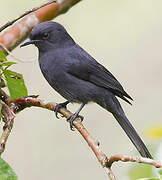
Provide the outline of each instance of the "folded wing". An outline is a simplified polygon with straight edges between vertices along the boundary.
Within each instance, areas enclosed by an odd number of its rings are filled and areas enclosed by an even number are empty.
[[[123,88],[116,78],[103,66],[96,61],[88,54],[87,55],[82,53],[81,52],[82,56],[78,55],[74,58],[77,58],[75,62],[76,63],[72,63],[70,69],[69,67],[68,73],[69,73],[74,76],[83,80],[88,81],[95,84],[96,85],[104,88],[110,91],[115,95],[119,97],[124,100],[130,104],[131,104],[128,100],[128,99],[133,100],[124,90]],[[84,53],[86,52],[83,49]]]

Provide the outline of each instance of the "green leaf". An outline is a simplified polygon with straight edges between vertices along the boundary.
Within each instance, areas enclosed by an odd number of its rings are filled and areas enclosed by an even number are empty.
[[[28,95],[27,92],[27,88],[26,88],[22,74],[20,74],[16,72],[10,71],[12,70],[5,70],[7,69],[3,70],[4,75],[7,83],[8,88],[10,93],[11,99],[14,99],[22,97],[26,97]]]
[[[0,50],[0,62],[2,62],[7,61],[6,56],[3,52],[4,51]]]
[[[9,165],[9,164],[5,162],[1,157],[0,159],[0,180],[18,180],[18,178],[14,171],[13,170]]]
[[[0,63],[0,66],[6,66],[7,68],[12,65],[17,63],[13,62],[7,61],[8,62],[4,62]]]

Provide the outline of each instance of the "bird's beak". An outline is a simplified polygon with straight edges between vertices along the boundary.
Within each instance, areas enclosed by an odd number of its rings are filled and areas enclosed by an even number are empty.
[[[25,42],[21,44],[20,47],[22,47],[32,44],[36,44],[34,43],[41,41],[39,40],[34,40],[28,39],[24,41]]]

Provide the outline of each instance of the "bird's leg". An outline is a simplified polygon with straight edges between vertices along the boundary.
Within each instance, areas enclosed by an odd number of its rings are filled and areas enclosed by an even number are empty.
[[[81,104],[80,108],[72,115],[68,118],[67,119],[67,120],[70,124],[70,128],[73,132],[74,130],[73,122],[77,117],[81,118],[81,120],[82,122],[84,117],[79,115],[80,111],[81,111],[85,104]]]
[[[58,113],[59,109],[63,107],[66,108],[66,107],[69,102],[70,101],[65,101],[67,102],[57,104],[54,110],[56,116],[59,120]]]

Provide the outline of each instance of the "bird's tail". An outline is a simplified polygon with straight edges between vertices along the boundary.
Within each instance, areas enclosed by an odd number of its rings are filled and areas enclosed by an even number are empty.
[[[121,114],[117,114],[113,113],[113,115],[123,129],[130,139],[137,149],[143,158],[144,157],[145,157],[153,159],[151,155],[145,145],[142,140],[139,136],[136,131],[127,118],[123,112],[121,116]]]
[[[140,137],[139,136],[136,131],[127,118],[118,100],[114,95],[114,94],[109,91],[104,91],[104,88],[103,91],[99,91],[101,92],[99,97],[96,102],[97,103],[108,111],[111,112],[120,125],[127,135],[141,155],[143,157],[145,157],[153,159],[147,148]]]

